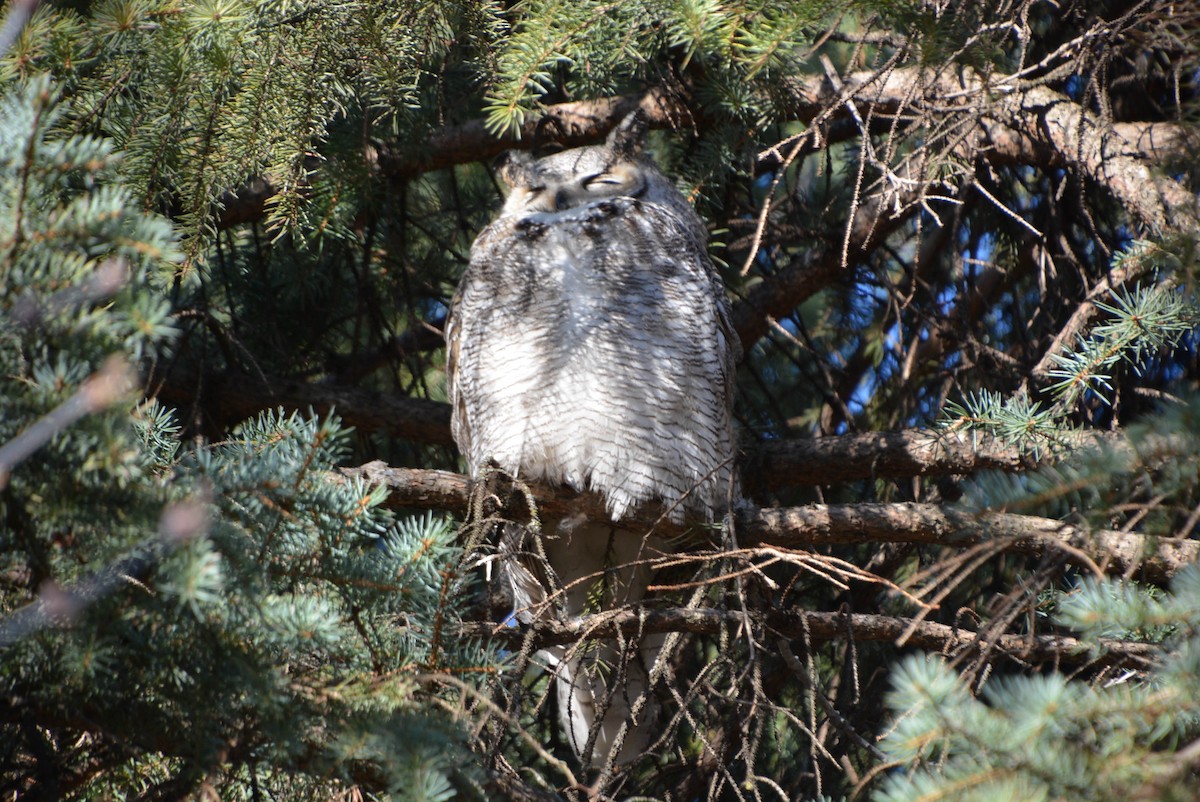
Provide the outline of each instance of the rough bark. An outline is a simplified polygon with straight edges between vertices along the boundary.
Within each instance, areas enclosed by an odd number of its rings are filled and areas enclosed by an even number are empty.
[[[1056,550],[1086,570],[1136,575],[1148,581],[1163,582],[1200,555],[1200,541],[1177,538],[1157,538],[1134,533],[1094,529],[1040,517],[998,512],[975,513],[921,503],[868,503],[860,504],[821,504],[784,508],[740,508],[735,518],[736,539],[741,546],[770,546],[791,549],[819,549],[827,546],[864,543],[904,543],[964,549],[991,541],[1009,551],[1038,555]],[[389,467],[380,461],[341,470],[342,477],[362,479],[389,487],[389,503],[398,508],[441,508],[465,515],[470,502],[471,484],[467,477],[447,472]],[[587,516],[602,519],[607,516],[601,499],[589,493],[578,493],[567,488],[530,485],[540,515],[551,517]],[[684,532],[662,517],[662,509],[644,508],[625,523],[669,538]],[[522,495],[509,488],[494,489],[501,507],[520,510],[526,506]],[[691,530],[689,538],[706,540],[709,530]]]
[[[969,70],[956,73],[907,68],[878,72],[858,72],[839,79],[836,90],[827,77],[815,74],[791,80],[789,88],[795,120],[824,127],[823,143],[855,135],[854,126],[839,125],[854,116],[884,120],[898,113],[956,114],[975,118],[977,130],[961,142],[967,159],[978,153],[996,162],[1073,169],[1104,186],[1146,227],[1163,233],[1195,231],[1198,215],[1195,196],[1158,167],[1178,152],[1185,139],[1183,127],[1167,122],[1134,122],[1105,125],[1079,103],[1035,81],[1004,75],[983,77]],[[651,127],[676,129],[703,125],[682,100],[659,88],[638,97],[611,97],[546,106],[543,116],[529,119],[519,131],[496,136],[478,119],[437,129],[419,143],[379,142],[368,155],[383,177],[404,181],[424,172],[470,162],[490,160],[506,150],[533,146],[548,139],[570,146],[598,143],[625,114],[638,106],[646,113]],[[252,188],[226,197],[221,220],[227,224],[248,222],[262,216],[271,181],[258,178]],[[790,144],[784,141],[759,153],[756,168],[769,171],[783,163]]]
[[[306,413],[312,411],[320,415],[336,413],[346,424],[365,431],[380,431],[418,442],[445,445],[453,444],[449,429],[450,411],[448,404],[424,399],[398,396],[332,383],[312,383],[302,379],[235,372],[207,372],[196,375],[178,369],[163,376],[151,376],[147,393],[180,410],[184,418],[202,430],[221,433],[236,423],[277,407]]]
[[[833,484],[868,479],[972,474],[981,470],[1018,470],[1032,467],[1037,463],[1012,448],[990,438],[965,436],[922,430],[873,432],[815,439],[772,441],[746,447],[743,456],[742,477],[750,492],[772,492],[790,487]],[[312,383],[299,379],[237,373],[208,373],[198,377],[175,373],[151,385],[152,394],[183,411],[192,410],[202,397],[203,409],[193,411],[207,418],[209,427],[220,430],[272,408],[339,415],[344,422],[364,431],[378,431],[424,444],[453,445],[449,429],[450,409],[446,403],[396,396],[330,383]],[[1106,438],[1098,435],[1079,443],[1083,445]]]
[[[1037,462],[1002,443],[986,437],[969,437],[927,430],[911,430],[896,432],[868,432],[842,436],[765,442],[744,449],[742,468],[744,482],[751,490],[774,491],[803,485],[830,485],[863,479],[931,477],[938,475],[966,475],[983,471],[1017,471],[1035,466]],[[337,413],[346,423],[364,431],[380,431],[421,443],[450,445],[450,407],[445,403],[386,394],[332,383],[314,383],[287,377],[210,372],[196,377],[181,371],[150,379],[151,394],[195,417],[199,414],[212,429],[221,430],[266,410],[281,406],[289,411]],[[1080,446],[1113,438],[1095,434],[1080,441]]]

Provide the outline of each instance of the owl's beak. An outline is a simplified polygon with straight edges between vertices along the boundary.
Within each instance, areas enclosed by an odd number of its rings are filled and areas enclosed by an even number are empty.
[[[566,188],[560,189],[555,193],[555,210],[560,212],[571,207],[571,194]]]

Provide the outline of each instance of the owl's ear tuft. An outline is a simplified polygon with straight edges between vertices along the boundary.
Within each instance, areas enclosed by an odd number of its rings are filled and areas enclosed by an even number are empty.
[[[649,121],[642,109],[637,108],[626,116],[609,134],[607,140],[607,147],[617,156],[628,159],[633,159],[641,154]]]
[[[520,186],[527,186],[530,166],[533,160],[532,156],[527,152],[510,150],[503,153],[494,162],[493,167],[501,181],[510,189]]]

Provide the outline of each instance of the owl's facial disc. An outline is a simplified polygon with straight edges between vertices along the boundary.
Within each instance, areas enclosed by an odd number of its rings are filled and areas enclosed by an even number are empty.
[[[528,182],[522,185],[514,186],[505,204],[502,214],[539,213],[555,214],[572,211],[599,201],[617,197],[637,197],[645,191],[645,179],[639,166],[634,163],[622,163],[609,166],[597,165],[598,169],[592,172],[563,175],[549,169],[531,169]]]

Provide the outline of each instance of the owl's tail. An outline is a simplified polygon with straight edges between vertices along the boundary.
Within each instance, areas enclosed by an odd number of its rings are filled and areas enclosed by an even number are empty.
[[[563,733],[584,765],[605,766],[610,756],[618,767],[644,754],[654,738],[658,709],[649,681],[667,636],[653,633],[633,642],[599,641],[546,649],[539,654],[556,678],[557,704]],[[547,521],[542,542],[545,557],[543,567],[554,571],[535,585],[557,589],[543,605],[528,573],[521,582],[515,571],[509,571],[518,612],[523,603],[532,603],[526,612],[545,616],[553,610],[568,619],[590,612],[642,602],[653,572],[649,561],[665,553],[665,542],[605,524],[586,522],[573,526]]]

